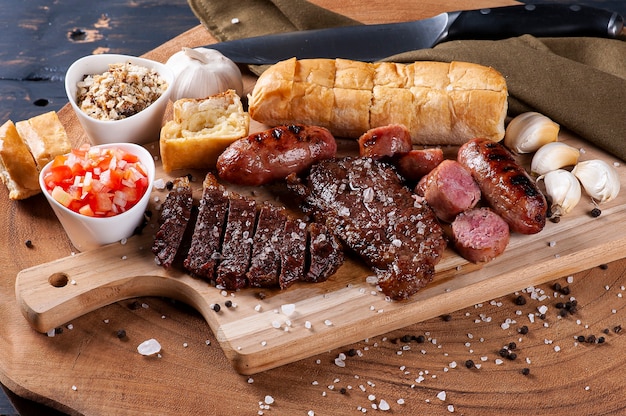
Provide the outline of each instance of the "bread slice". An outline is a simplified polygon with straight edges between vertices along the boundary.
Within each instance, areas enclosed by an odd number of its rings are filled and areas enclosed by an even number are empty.
[[[15,200],[25,199],[41,192],[38,180],[38,170],[34,159],[30,152],[28,147],[19,135],[14,123],[10,120],[0,126],[0,178],[9,190],[9,198]]]
[[[169,121],[162,127],[160,137],[160,151],[163,168],[167,172],[179,169],[201,169],[215,167],[218,156],[233,142],[248,135],[250,120],[248,113],[244,112],[240,98],[234,90],[227,91],[202,99],[180,99],[175,102],[173,108],[173,120]]]
[[[64,128],[55,111],[51,111],[14,124],[23,141],[27,144],[39,170],[40,170],[57,155],[65,154],[71,151],[71,144]]]

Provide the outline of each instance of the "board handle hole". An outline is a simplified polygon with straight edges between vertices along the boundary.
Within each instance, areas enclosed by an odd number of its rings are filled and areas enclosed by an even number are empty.
[[[51,275],[48,280],[51,286],[59,288],[64,287],[68,284],[69,280],[67,274],[60,272],[58,272]]]

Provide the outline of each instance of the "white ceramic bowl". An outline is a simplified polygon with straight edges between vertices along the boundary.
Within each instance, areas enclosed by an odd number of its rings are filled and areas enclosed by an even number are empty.
[[[80,123],[93,145],[124,142],[144,144],[158,140],[166,108],[168,103],[175,77],[174,73],[168,67],[161,63],[143,58],[117,54],[100,54],[87,56],[79,59],[68,68],[65,78],[65,88],[68,99],[75,112]],[[91,117],[79,108],[76,102],[77,89],[77,83],[83,80],[86,75],[102,74],[108,70],[109,64],[129,62],[133,64],[156,70],[159,75],[168,82],[169,88],[153,103],[145,109],[136,114],[122,120],[99,120]]]
[[[155,165],[153,156],[142,146],[130,143],[113,143],[93,147],[112,148],[120,148],[137,156],[148,172],[148,188],[137,204],[124,213],[109,217],[91,217],[72,211],[55,200],[47,189],[43,179],[53,163],[52,161],[41,170],[39,178],[40,187],[75,248],[80,251],[86,251],[130,237],[143,220],[154,182],[155,172]]]

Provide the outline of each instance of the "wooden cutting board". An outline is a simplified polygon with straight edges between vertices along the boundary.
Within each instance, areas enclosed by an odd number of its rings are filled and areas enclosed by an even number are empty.
[[[0,303],[0,381],[19,395],[71,414],[107,415],[172,414],[308,414],[323,415],[377,413],[373,408],[383,399],[390,404],[392,414],[473,415],[527,415],[530,408],[535,415],[622,414],[626,409],[619,393],[626,385],[624,377],[626,338],[616,331],[626,315],[622,294],[626,278],[626,260],[621,260],[602,267],[593,267],[608,258],[618,258],[624,218],[619,201],[606,207],[594,224],[601,228],[597,233],[576,232],[579,221],[588,222],[581,211],[571,225],[574,230],[573,241],[553,239],[548,232],[522,256],[513,256],[511,270],[534,261],[534,256],[565,255],[572,262],[562,270],[586,269],[573,275],[540,268],[543,274],[554,274],[556,280],[522,293],[529,303],[521,307],[512,301],[519,293],[507,292],[504,296],[460,310],[443,320],[438,317],[335,349],[249,377],[238,376],[203,317],[180,303],[153,297],[132,299],[99,308],[63,326],[55,337],[47,337],[31,329],[23,318],[15,297],[15,277],[21,270],[68,256],[72,249],[42,197],[24,203],[10,204],[3,200],[2,229],[7,242],[0,250],[3,266],[0,291],[4,301]],[[374,2],[366,8],[361,1],[313,1],[366,22],[395,21],[432,16],[440,11],[514,4],[507,0],[473,0],[459,5],[457,1],[423,1]],[[149,53],[150,58],[162,60],[182,46],[198,46],[210,41],[210,36],[199,26]],[[562,296],[553,293],[552,283],[567,284],[580,304],[578,313],[560,320],[553,306]],[[140,357],[135,346],[149,337],[156,337],[164,347],[161,358]],[[76,143],[85,139],[70,109],[65,108],[58,114]],[[519,359],[498,364],[498,350],[511,341],[517,341]],[[604,345],[578,344],[572,339],[581,335],[604,335],[603,328],[611,330]],[[530,323],[527,315],[535,316],[540,305],[550,306],[546,319]],[[508,291],[498,280],[483,281],[482,290],[491,290],[490,285],[499,286],[493,293]],[[399,341],[404,335],[424,335],[425,344]],[[345,367],[337,366],[334,360],[341,353],[346,352]],[[465,369],[464,360],[471,359],[483,368]],[[527,325],[530,331],[525,337],[516,333],[520,325]],[[127,331],[127,338],[119,340],[115,332],[121,328]],[[546,299],[531,299],[529,293],[545,293]],[[35,245],[32,249],[24,247],[24,240],[32,238]],[[528,378],[519,374],[523,366],[531,369]],[[533,281],[527,273],[520,273],[520,280]],[[505,330],[500,323],[518,320]],[[584,252],[584,258],[578,259],[572,252]],[[447,301],[465,304],[458,299],[446,297]],[[102,273],[102,268],[92,273],[92,278]],[[266,395],[275,402],[270,405],[265,402]],[[448,393],[445,401],[439,398],[441,393]]]
[[[252,374],[315,355],[319,353],[447,313],[623,257],[626,240],[626,192],[621,192],[617,199],[601,206],[603,215],[594,219],[589,213],[594,206],[586,195],[574,211],[557,223],[548,222],[544,230],[534,235],[513,234],[509,245],[502,256],[483,266],[468,263],[449,248],[437,267],[434,281],[407,301],[391,302],[365,279],[373,273],[358,259],[350,257],[329,281],[317,284],[297,283],[287,290],[247,289],[235,292],[221,290],[180,270],[166,270],[156,265],[150,249],[157,227],[155,214],[142,236],[132,237],[124,244],[114,244],[22,270],[16,278],[16,296],[24,314],[35,329],[46,332],[100,307],[125,299],[143,296],[162,296],[182,301],[198,310],[208,323],[228,358],[238,373]],[[616,159],[565,133],[561,133],[560,140],[585,150],[580,160],[599,158],[617,166],[622,180],[626,184],[626,171]],[[230,189],[246,195],[280,204],[280,197],[289,198],[280,184],[269,188],[235,187],[225,184]],[[167,190],[153,190],[149,210],[157,213],[167,194]],[[204,171],[192,171],[196,200],[200,197]],[[157,177],[166,181],[189,171],[165,174],[157,160]],[[340,146],[341,154],[356,154],[355,142],[346,142]],[[157,143],[146,146],[157,156]],[[261,125],[253,124],[253,130],[264,129]],[[294,313],[281,312],[285,306]],[[529,157],[519,160],[528,165]],[[227,308],[226,300],[236,305]],[[213,306],[220,305],[219,313]]]

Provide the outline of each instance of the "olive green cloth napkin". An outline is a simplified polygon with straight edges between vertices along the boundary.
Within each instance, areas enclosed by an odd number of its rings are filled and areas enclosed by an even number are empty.
[[[505,76],[509,91],[509,114],[513,116],[521,112],[534,110],[546,115],[567,129],[620,158],[626,161],[626,42],[622,40],[593,38],[538,38],[525,35],[520,37],[495,41],[479,41],[469,40],[445,42],[433,48],[404,53],[386,59],[399,62],[411,62],[416,60],[465,61],[493,67]],[[188,0],[193,11],[205,27],[220,41],[274,33],[354,24],[358,22],[314,5],[304,0]],[[250,68],[256,73],[262,72],[262,67]]]

